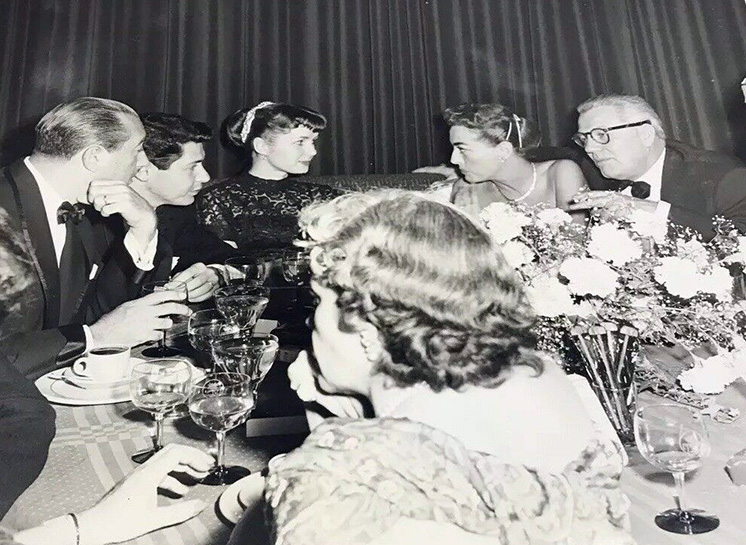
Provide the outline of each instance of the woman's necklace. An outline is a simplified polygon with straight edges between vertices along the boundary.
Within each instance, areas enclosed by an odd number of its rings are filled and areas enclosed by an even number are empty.
[[[505,198],[512,202],[520,202],[527,198],[531,194],[535,188],[537,183],[537,173],[536,168],[534,163],[531,163],[532,169],[532,182],[530,186],[527,191],[520,196],[514,199],[508,199],[506,196]]]

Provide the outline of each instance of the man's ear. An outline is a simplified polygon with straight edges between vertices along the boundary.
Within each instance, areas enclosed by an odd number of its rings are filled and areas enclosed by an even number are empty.
[[[84,168],[93,173],[99,172],[109,159],[109,154],[102,146],[96,145],[92,145],[81,152],[81,161]]]
[[[257,154],[265,156],[269,154],[269,144],[264,138],[260,137],[255,137],[252,142],[253,149]]]
[[[148,161],[142,166],[138,169],[133,178],[141,182],[146,183],[149,179],[153,173],[153,169],[158,168]]]
[[[645,124],[637,127],[638,134],[644,146],[648,148],[652,146],[655,141],[656,135],[655,130],[653,126],[649,124]]]

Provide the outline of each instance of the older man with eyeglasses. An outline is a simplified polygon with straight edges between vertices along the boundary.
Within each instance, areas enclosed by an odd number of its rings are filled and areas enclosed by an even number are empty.
[[[610,190],[595,190],[578,194],[570,208],[576,210],[587,209],[601,211],[617,216],[624,216],[635,210],[643,210],[696,230],[707,240],[714,235],[712,220],[715,215],[731,219],[739,230],[746,233],[746,170],[737,159],[667,139],[660,118],[650,105],[638,95],[599,95],[578,105],[578,131],[573,138],[574,142],[583,149],[604,176],[612,181]]]

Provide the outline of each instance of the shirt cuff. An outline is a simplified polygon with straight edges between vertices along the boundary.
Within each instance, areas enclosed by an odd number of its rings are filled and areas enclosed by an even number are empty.
[[[90,350],[95,347],[92,334],[88,325],[83,324],[82,327],[84,332],[85,338],[85,344],[86,342],[85,348],[86,352]]]
[[[671,204],[665,201],[660,200],[656,207],[655,216],[664,219],[668,218],[670,212]]]
[[[132,258],[134,263],[138,269],[145,271],[151,271],[154,267],[154,261],[157,248],[158,234],[158,229],[144,250],[140,248],[135,240],[133,235],[129,232],[124,236],[124,245]]]

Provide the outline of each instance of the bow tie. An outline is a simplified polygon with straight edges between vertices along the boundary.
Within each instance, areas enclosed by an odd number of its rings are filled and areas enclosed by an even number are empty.
[[[61,204],[57,210],[57,220],[58,224],[63,224],[73,220],[73,223],[77,224],[81,222],[86,211],[85,205],[78,203],[72,204],[66,201]]]
[[[621,191],[631,186],[631,193],[633,197],[641,199],[646,199],[650,196],[651,190],[651,186],[647,182],[641,181],[635,181],[623,180],[619,182],[618,190]]]

